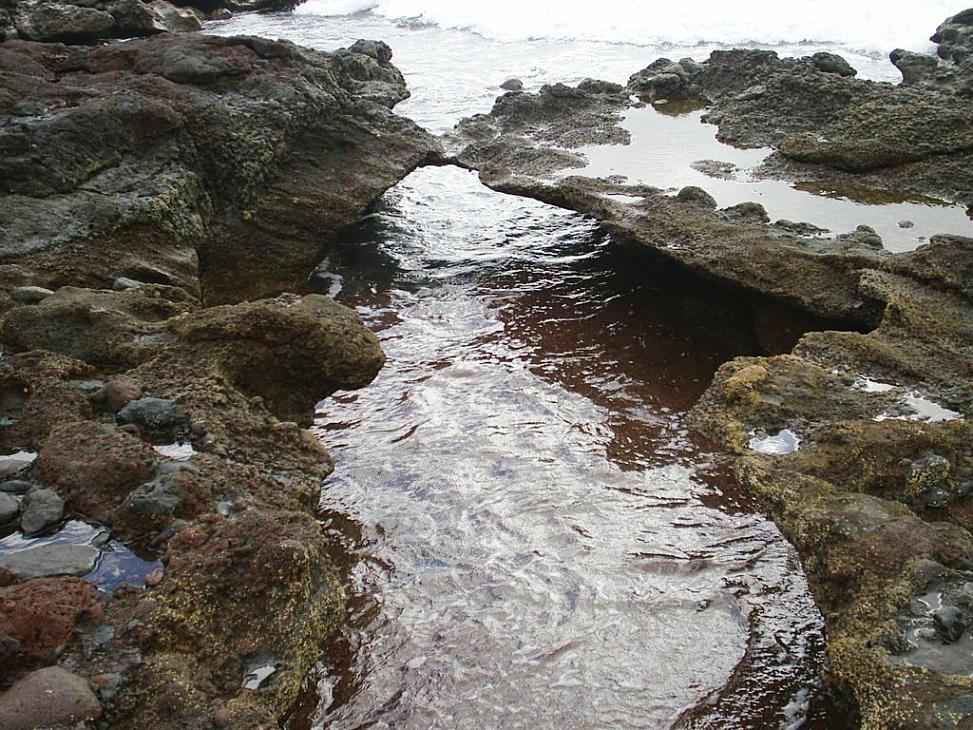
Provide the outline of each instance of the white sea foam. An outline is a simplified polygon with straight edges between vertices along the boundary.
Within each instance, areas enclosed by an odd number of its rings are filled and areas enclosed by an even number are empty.
[[[444,28],[470,30],[490,38],[509,40],[544,38],[602,41],[651,45],[737,44],[752,43],[776,45],[810,42],[825,42],[884,54],[896,46],[919,51],[930,49],[928,36],[943,19],[966,8],[969,0],[924,0],[892,6],[884,0],[811,0],[783,5],[775,0],[746,0],[729,4],[721,0],[700,0],[690,3],[646,3],[642,0],[602,0],[598,3],[558,0],[494,0],[488,3],[451,0],[309,0],[296,11],[303,14],[344,15],[369,12],[389,19],[434,25]]]

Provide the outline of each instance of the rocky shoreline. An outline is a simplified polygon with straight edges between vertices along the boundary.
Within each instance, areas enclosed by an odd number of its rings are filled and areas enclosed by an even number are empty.
[[[973,428],[973,239],[943,235],[910,253],[891,254],[868,227],[829,237],[807,223],[770,219],[756,202],[720,209],[705,190],[690,186],[673,195],[622,180],[584,177],[579,147],[628,142],[621,117],[636,105],[703,107],[724,141],[774,149],[757,173],[776,179],[933,198],[973,207],[973,10],[958,14],[936,30],[941,60],[898,51],[891,55],[906,80],[901,86],[861,81],[843,59],[826,53],[792,61],[764,51],[716,51],[706,63],[657,61],[622,85],[599,81],[503,94],[490,114],[470,118],[442,141],[391,111],[409,93],[385,43],[365,40],[331,54],[253,37],[220,38],[187,33],[224,3],[167,8],[165,2],[7,3],[0,11],[0,165],[0,447],[0,517],[27,535],[46,535],[67,519],[91,527],[84,541],[47,543],[0,555],[0,715],[8,727],[73,726],[160,728],[273,727],[285,716],[324,642],[344,621],[344,597],[315,516],[322,481],[334,468],[323,446],[307,431],[316,403],[337,390],[367,386],[385,362],[381,347],[354,312],[322,296],[297,294],[330,246],[380,195],[420,165],[452,163],[475,169],[489,187],[566,207],[597,218],[617,241],[674,261],[694,273],[783,301],[835,322],[837,330],[807,334],[789,356],[737,359],[723,366],[690,417],[695,429],[738,458],[737,478],[763,505],[798,550],[829,631],[830,680],[865,728],[973,727],[973,667],[966,646],[973,617]],[[103,592],[83,577],[114,546],[130,546],[144,559],[134,585]],[[62,45],[131,36],[152,37],[100,45]],[[66,687],[52,703],[44,693]]]
[[[674,195],[618,178],[584,177],[583,146],[629,143],[622,119],[627,110],[649,103],[661,111],[706,107],[703,120],[718,126],[718,139],[738,145],[773,148],[756,175],[793,183],[811,181],[876,197],[920,195],[970,207],[973,202],[970,157],[973,146],[973,10],[948,19],[936,32],[940,60],[898,50],[890,56],[905,78],[900,86],[859,80],[844,59],[827,53],[801,59],[780,59],[771,51],[716,51],[707,62],[658,60],[622,85],[589,80],[576,87],[548,86],[535,95],[516,90],[500,97],[491,113],[463,120],[446,141],[453,161],[479,171],[483,182],[494,189],[537,199],[594,216],[619,241],[677,262],[700,275],[785,301],[835,322],[838,330],[805,334],[790,356],[736,359],[724,365],[689,417],[692,427],[738,458],[736,472],[741,487],[755,495],[798,551],[828,629],[829,680],[862,728],[973,728],[973,662],[965,646],[973,612],[973,543],[968,496],[973,488],[973,238],[940,235],[910,253],[891,254],[867,226],[835,236],[808,223],[771,219],[758,202],[720,208],[704,189],[687,186]]]
[[[434,139],[390,109],[409,94],[385,44],[363,41],[348,50],[322,54],[279,41],[167,33],[126,43],[87,47],[13,40],[0,44],[0,192],[3,428],[2,491],[7,517],[29,534],[47,533],[67,518],[104,531],[86,544],[52,543],[0,555],[0,680],[8,689],[0,698],[4,728],[24,728],[100,717],[99,727],[272,727],[287,712],[324,641],[343,621],[343,594],[315,516],[322,481],[334,467],[326,451],[307,431],[316,403],[337,389],[359,388],[371,381],[385,360],[380,345],[354,312],[322,296],[282,294],[299,290],[332,241],[382,193],[439,149]],[[162,561],[135,585],[104,594],[83,579],[110,540],[122,540]],[[49,688],[74,687],[50,703]]]

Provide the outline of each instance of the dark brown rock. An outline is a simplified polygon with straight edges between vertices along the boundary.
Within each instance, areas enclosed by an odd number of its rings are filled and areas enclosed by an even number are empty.
[[[25,0],[18,5],[15,12],[16,26],[20,36],[29,40],[38,41],[87,42],[107,36],[114,26],[114,20],[110,14],[95,8],[84,7],[67,2],[52,2]]]
[[[14,258],[32,271],[30,279],[17,284],[108,286],[120,276],[147,283],[176,285],[195,297],[204,289],[210,299],[226,301],[277,293],[305,279],[342,228],[354,222],[370,202],[439,148],[433,138],[389,109],[408,95],[403,78],[376,45],[358,47],[372,53],[310,51],[282,41],[165,33],[152,38],[90,49],[68,48],[14,41],[0,47],[0,115],[10,118],[0,133],[0,215],[13,223],[0,231],[4,262]]]

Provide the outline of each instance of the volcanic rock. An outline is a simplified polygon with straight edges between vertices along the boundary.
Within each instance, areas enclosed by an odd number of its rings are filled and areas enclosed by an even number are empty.
[[[59,667],[50,667],[32,672],[0,696],[0,715],[4,720],[4,727],[8,730],[33,730],[37,728],[97,719],[102,713],[101,705],[85,680]]]

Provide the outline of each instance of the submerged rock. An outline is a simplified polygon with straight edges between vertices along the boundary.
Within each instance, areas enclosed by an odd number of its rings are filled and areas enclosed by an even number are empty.
[[[100,554],[98,549],[89,545],[82,545],[62,543],[53,543],[28,548],[14,552],[0,553],[0,566],[11,572],[20,580],[29,580],[46,577],[63,575],[74,576],[85,576],[93,570]]]

